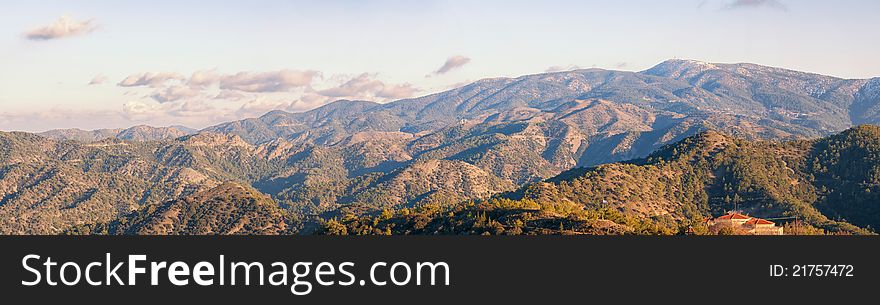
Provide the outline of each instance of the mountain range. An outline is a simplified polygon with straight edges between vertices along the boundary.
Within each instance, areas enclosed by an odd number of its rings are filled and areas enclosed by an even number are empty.
[[[712,130],[730,142],[757,143],[797,143],[838,133],[860,124],[880,124],[880,78],[852,80],[750,64],[714,64],[688,60],[669,60],[640,73],[591,69],[482,80],[441,93],[382,104],[365,101],[337,101],[300,114],[274,110],[260,117],[220,124],[197,131],[182,127],[138,127],[97,131],[55,130],[38,134],[0,132],[0,232],[10,234],[52,234],[99,231],[105,233],[221,233],[262,234],[301,231],[332,219],[385,216],[384,221],[393,221],[398,213],[426,207],[456,207],[463,203],[541,188],[578,168],[606,168],[611,163],[645,167],[657,165],[614,162],[650,159],[676,143]],[[617,198],[614,211],[642,220],[669,215],[668,223],[677,223],[734,208],[710,200],[676,197],[646,201],[627,197]],[[786,203],[801,210],[760,203],[750,212],[760,215],[803,213],[814,227],[831,232],[863,233],[877,225],[876,218],[847,222],[857,214],[824,206],[827,202],[801,198]],[[210,223],[237,223],[227,209],[240,210],[243,202],[260,202],[272,201],[280,211],[261,210],[262,229],[180,225],[203,217],[224,218]],[[712,165],[698,178],[707,184],[688,184],[687,189],[708,188],[707,197],[730,193],[729,189],[716,190],[719,164]],[[145,209],[183,211],[197,201],[202,206],[222,206],[225,213],[192,212],[176,217],[150,215]],[[831,196],[806,176],[822,172],[788,167],[802,177],[787,180],[817,187],[803,192]],[[237,193],[241,188],[264,197],[255,199],[245,196],[221,205],[207,193]],[[634,232],[635,227],[603,222],[601,232]],[[779,151],[762,150],[753,152],[773,159]],[[813,155],[792,151],[805,165]],[[159,228],[123,222],[144,222],[164,224]],[[607,184],[601,188],[610,194],[621,189]],[[575,206],[588,207],[585,201],[569,200]],[[507,199],[515,202],[528,196],[520,194]]]

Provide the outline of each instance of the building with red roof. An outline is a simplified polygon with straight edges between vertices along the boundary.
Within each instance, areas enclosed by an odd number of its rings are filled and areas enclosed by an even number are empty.
[[[741,232],[745,234],[760,235],[784,235],[783,227],[776,226],[774,222],[763,219],[750,216],[735,212],[729,212],[725,215],[723,215],[714,219],[708,219],[707,224],[712,231],[717,231],[723,228],[731,228],[737,232]]]

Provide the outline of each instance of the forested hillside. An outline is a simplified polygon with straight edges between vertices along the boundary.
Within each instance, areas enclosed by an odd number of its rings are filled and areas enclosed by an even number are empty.
[[[181,198],[157,204],[151,204],[111,222],[92,225],[77,226],[65,233],[68,234],[127,234],[150,235],[266,235],[291,234],[296,231],[289,224],[292,220],[287,217],[288,212],[284,211],[267,196],[251,188],[234,183],[224,183],[214,188]]]
[[[880,224],[877,193],[880,189],[879,161],[880,149],[880,126],[861,126],[830,137],[812,141],[773,142],[744,140],[712,131],[702,133],[661,149],[644,159],[572,170],[546,181],[528,185],[514,192],[499,194],[488,200],[465,202],[450,207],[428,206],[413,210],[387,211],[377,216],[358,217],[349,215],[325,223],[323,232],[331,234],[565,234],[675,234],[689,232],[708,232],[702,226],[705,219],[735,210],[761,218],[782,219],[802,227],[800,232],[836,234],[869,234]]]

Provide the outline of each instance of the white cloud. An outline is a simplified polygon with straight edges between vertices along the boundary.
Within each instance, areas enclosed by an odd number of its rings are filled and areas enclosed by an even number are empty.
[[[0,112],[0,130],[17,130],[33,132],[40,132],[52,129],[61,128],[69,128],[73,127],[85,129],[107,128],[109,126],[124,126],[128,125],[125,119],[120,115],[119,111],[84,109],[61,107],[55,107],[51,108],[31,111],[7,112]],[[82,118],[89,118],[85,120]]]
[[[327,89],[317,91],[318,94],[329,97],[369,100],[378,99],[396,99],[410,97],[420,90],[409,84],[390,85],[376,79],[374,74],[363,73],[346,81],[338,86]]]
[[[567,66],[553,66],[549,67],[544,71],[548,73],[553,72],[558,72],[576,70],[580,69],[582,68],[576,65],[569,65]]]
[[[118,86],[129,87],[149,86],[154,88],[166,86],[171,81],[181,84],[185,84],[194,90],[201,90],[214,85],[219,85],[219,89],[249,92],[283,92],[298,88],[309,87],[314,79],[321,74],[316,71],[279,70],[266,72],[242,72],[226,75],[220,74],[215,71],[196,71],[188,79],[179,73],[167,72],[134,74],[127,77],[118,83]]]
[[[107,81],[107,77],[105,75],[101,74],[97,75],[87,84],[90,85],[98,85],[103,84]]]
[[[164,86],[167,83],[171,81],[183,82],[186,78],[180,74],[172,72],[160,72],[158,73],[148,73],[134,74],[127,77],[118,83],[117,85],[123,87],[135,87],[146,86],[155,88]]]
[[[176,101],[183,99],[192,98],[200,95],[199,91],[191,89],[192,88],[180,85],[175,85],[157,91],[151,95],[153,99],[161,103]]]
[[[363,73],[355,77],[336,87],[318,91],[319,94],[330,97],[354,97],[367,95],[382,89],[384,85],[381,81],[373,79],[373,76],[367,73]]]
[[[421,90],[409,83],[397,84],[388,84],[378,79],[376,74],[338,75],[325,79],[319,71],[284,70],[261,72],[240,72],[231,74],[221,73],[215,70],[195,71],[188,77],[172,72],[144,73],[130,75],[116,85],[123,87],[130,87],[132,91],[125,95],[133,99],[123,105],[120,116],[131,122],[154,124],[158,122],[199,126],[261,115],[273,110],[303,111],[315,108],[336,99],[356,99],[382,102],[387,100],[411,97]],[[322,91],[314,89],[317,80],[321,80],[324,86]],[[134,94],[140,93],[140,99]]]
[[[169,114],[178,117],[197,117],[218,116],[222,116],[220,113],[226,112],[202,100],[192,100],[174,104],[176,105],[166,112]]]
[[[97,26],[93,20],[77,21],[67,15],[63,15],[56,21],[48,25],[35,28],[24,33],[26,39],[38,41],[43,41],[80,35],[90,33],[97,29]]]
[[[211,86],[219,82],[222,76],[215,71],[211,70],[212,71],[197,71],[193,73],[187,82],[187,85],[194,89],[202,89],[206,87]]]
[[[376,94],[377,97],[391,99],[399,99],[412,97],[421,90],[408,83],[407,84],[393,85],[389,86],[387,85],[381,90]]]
[[[281,71],[263,72],[242,72],[232,75],[223,76],[219,83],[220,89],[235,90],[249,92],[282,92],[291,90],[297,88],[307,87],[311,85],[314,78],[321,73],[313,71],[279,70]]]
[[[307,92],[302,95],[297,99],[291,103],[287,110],[292,111],[304,111],[316,108],[327,103],[331,101],[331,99],[325,96],[318,94],[314,92]]]
[[[290,110],[292,103],[288,101],[280,100],[276,100],[265,98],[257,98],[243,103],[236,112],[238,117],[253,117],[260,116],[274,110]]]
[[[162,104],[154,101],[139,101],[137,100],[124,103],[122,111],[126,118],[132,120],[142,120],[153,117],[160,113],[164,113],[164,108],[168,108]]]
[[[123,104],[122,113],[125,118],[132,121],[155,121],[160,120],[173,122],[175,118],[196,118],[197,120],[208,121],[213,117],[220,117],[225,111],[217,108],[203,101],[190,101],[170,103],[162,103],[151,100],[137,100],[133,101],[129,101]]]
[[[737,0],[729,2],[725,5],[725,8],[730,9],[753,8],[760,8],[764,7],[776,9],[785,11],[788,7],[782,3],[778,0]]]
[[[454,55],[456,56],[449,57],[445,63],[438,69],[432,73],[426,76],[427,77],[440,75],[445,74],[453,70],[461,67],[469,63],[471,60],[470,58],[460,55]]]
[[[228,90],[221,90],[218,94],[213,97],[212,99],[219,100],[240,100],[244,99],[248,97],[248,95],[238,91]]]

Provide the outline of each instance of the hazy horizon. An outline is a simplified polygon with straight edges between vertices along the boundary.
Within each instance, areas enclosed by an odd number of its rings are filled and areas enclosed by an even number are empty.
[[[352,99],[384,102],[432,94],[484,78],[512,77],[549,71],[591,67],[639,72],[672,57],[718,63],[752,63],[845,78],[868,78],[880,76],[880,62],[873,60],[880,48],[880,41],[869,39],[880,23],[872,14],[880,9],[878,1],[683,0],[679,1],[541,1],[481,1],[477,3],[461,1],[325,1],[320,3],[277,1],[190,3],[159,1],[148,3],[103,3],[92,1],[7,2],[2,5],[10,13],[0,29],[1,64],[7,68],[0,72],[0,130],[41,131],[60,128],[90,129],[181,125],[197,129],[227,121],[262,115],[270,110],[305,111],[339,99]]]

